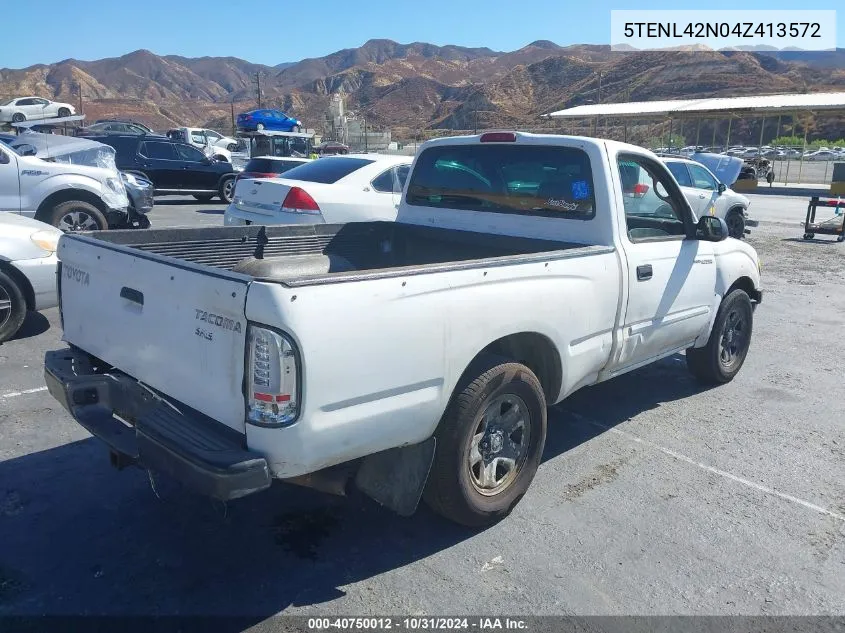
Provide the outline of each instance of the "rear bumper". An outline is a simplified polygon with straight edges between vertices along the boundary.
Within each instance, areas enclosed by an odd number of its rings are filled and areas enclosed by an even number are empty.
[[[195,492],[225,501],[255,493],[270,486],[271,476],[265,457],[245,449],[245,437],[213,420],[178,403],[166,401],[146,389],[133,379],[121,373],[97,371],[88,355],[78,350],[64,349],[45,353],[45,380],[49,391],[81,425],[108,445],[115,465],[133,464],[170,475]]]
[[[224,212],[224,226],[240,226],[248,224],[268,225],[315,224],[322,224],[326,222],[321,213],[293,213],[276,210],[273,214],[255,213],[240,207],[235,203],[231,203]]]

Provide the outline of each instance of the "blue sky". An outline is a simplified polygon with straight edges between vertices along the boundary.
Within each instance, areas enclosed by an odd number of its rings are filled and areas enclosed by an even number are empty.
[[[610,9],[704,8],[694,1],[568,0],[389,0],[297,2],[293,0],[146,0],[139,2],[99,0],[40,0],[33,2],[15,2],[14,17],[5,25],[0,56],[0,67],[17,68],[71,58],[87,60],[118,56],[142,48],[161,54],[177,54],[187,56],[233,56],[268,65],[328,54],[340,49],[358,46],[372,38],[387,38],[403,43],[423,41],[441,45],[487,46],[496,50],[513,50],[537,39],[548,39],[562,45],[577,43],[609,43]],[[801,2],[790,0],[707,0],[707,9],[841,9],[837,22],[837,46],[845,47],[845,6],[839,1]],[[14,24],[26,25],[18,30]]]

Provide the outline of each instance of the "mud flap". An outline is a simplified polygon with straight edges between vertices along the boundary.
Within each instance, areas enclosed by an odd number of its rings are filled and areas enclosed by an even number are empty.
[[[422,443],[388,450],[366,457],[358,470],[355,480],[356,487],[372,499],[402,516],[411,516],[415,512],[423,492],[435,454],[436,438],[432,437]]]

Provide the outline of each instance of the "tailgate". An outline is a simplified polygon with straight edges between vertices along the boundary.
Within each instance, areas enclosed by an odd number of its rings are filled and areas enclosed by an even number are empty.
[[[61,264],[61,305],[65,340],[175,399],[186,404],[240,432],[245,431],[245,403],[242,391],[246,338],[245,299],[250,277],[197,265],[98,241],[94,237],[64,236],[59,249]]]
[[[243,211],[260,215],[274,216],[280,214],[282,204],[291,186],[276,179],[240,179],[237,184],[233,202],[236,209]]]

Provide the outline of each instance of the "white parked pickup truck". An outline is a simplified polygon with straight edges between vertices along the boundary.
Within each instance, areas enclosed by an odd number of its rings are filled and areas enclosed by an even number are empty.
[[[689,204],[667,167],[649,151],[617,142],[564,136],[500,132],[430,141],[421,146],[408,176],[396,222],[169,229],[154,233],[123,231],[63,236],[60,243],[60,311],[67,348],[46,354],[45,378],[50,391],[82,425],[107,443],[115,466],[136,465],[173,476],[198,492],[225,500],[256,493],[279,479],[339,492],[352,485],[404,516],[414,512],[421,497],[442,516],[467,525],[487,525],[508,514],[522,497],[538,469],[546,437],[547,407],[580,389],[685,350],[688,367],[704,383],[724,383],[736,377],[748,353],[755,305],[761,301],[759,262],[752,246],[728,236],[724,219],[705,215],[695,225]],[[640,170],[654,193],[651,208],[624,189],[620,171]]]

